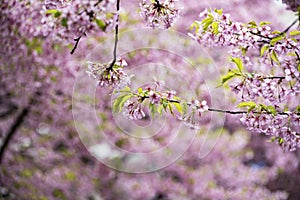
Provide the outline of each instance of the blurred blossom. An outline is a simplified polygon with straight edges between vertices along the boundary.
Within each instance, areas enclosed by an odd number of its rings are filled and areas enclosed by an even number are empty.
[[[282,0],[283,3],[287,4],[287,9],[297,12],[298,10],[299,12],[300,0]]]
[[[125,60],[121,58],[118,58],[116,62],[112,65],[111,63],[106,64],[102,64],[90,62],[87,62],[88,66],[88,70],[86,72],[87,74],[97,80],[97,84],[101,87],[120,87],[120,85],[125,86],[128,84],[130,84],[130,80],[132,76],[127,75],[123,70],[123,68],[128,65],[127,64]]]
[[[154,28],[164,28],[166,29],[170,28],[179,16],[180,9],[175,8],[175,2],[178,0],[167,0],[161,1],[157,0],[153,1],[146,0],[142,0],[141,4],[140,2],[140,7],[141,11],[140,13],[142,17],[146,20],[148,26]]]

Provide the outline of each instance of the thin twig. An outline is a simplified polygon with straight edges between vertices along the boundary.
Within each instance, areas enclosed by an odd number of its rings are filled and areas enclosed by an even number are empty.
[[[298,22],[298,19],[297,19],[293,21],[293,23],[282,32],[279,34],[273,37],[274,38],[275,38],[284,34],[288,32],[290,29],[291,28]]]
[[[295,51],[295,53],[297,57],[297,58],[300,62],[300,57],[297,51]]]
[[[80,37],[74,39],[75,43],[76,42],[71,52],[69,53],[72,54],[73,54],[77,48],[79,42],[82,36],[78,36]]]
[[[225,110],[212,108],[208,108],[208,111],[215,112],[223,113],[232,114],[246,114],[249,112],[247,111],[235,111]],[[288,113],[284,112],[279,112],[276,114],[283,115],[288,115]],[[252,112],[254,113],[258,113],[260,112],[254,111]],[[269,113],[267,112],[264,114],[271,114],[273,113]]]
[[[95,7],[101,3],[102,1],[103,0],[99,0],[94,4],[94,8]]]
[[[236,111],[224,110],[212,108],[208,108],[208,111],[215,112],[225,113],[232,114],[243,114],[248,112],[246,111]]]
[[[266,36],[265,36],[258,33],[256,33],[252,31],[250,31],[251,34],[264,38],[269,40],[273,38]],[[262,42],[264,42],[263,40]]]
[[[280,80],[285,79],[285,77],[279,76],[273,76],[271,77],[263,77],[263,79],[282,79]]]
[[[239,110],[237,111],[225,110],[214,108],[208,108],[208,111],[215,112],[231,114],[235,115],[236,114],[246,114],[249,112],[247,111],[243,111]],[[137,93],[133,93],[133,95],[140,97],[144,100],[145,99],[151,98],[148,96],[139,96],[141,95]],[[168,101],[172,103],[181,103],[181,101],[179,100],[169,99]],[[288,113],[284,112],[277,112],[277,114],[282,115],[288,115]],[[187,103],[187,105],[191,106],[191,103]],[[257,111],[253,111],[253,113],[258,113]],[[267,113],[265,114],[273,114],[271,113],[265,112]]]
[[[273,39],[277,37],[281,36],[288,32],[298,21],[298,19],[295,20],[294,20],[292,24],[285,29],[285,30],[278,34],[272,37],[262,35],[258,33],[256,33],[252,31],[249,32],[252,34],[258,36],[265,39],[268,39],[268,41],[264,40],[257,41],[263,43],[268,43]]]
[[[113,60],[107,70],[108,70],[108,71],[112,69],[116,61],[117,57],[116,53],[117,49],[118,40],[119,24],[119,16],[120,4],[120,0],[117,0],[117,6],[116,4],[117,11],[117,15],[115,29],[115,40],[114,45],[113,56]]]
[[[74,54],[74,53],[78,46],[80,40],[82,36],[82,35],[80,36],[79,37],[74,39],[75,43],[76,42],[73,48],[70,53],[70,54]],[[92,12],[87,12],[87,10],[82,11],[80,14],[83,14],[81,13],[86,12],[89,17],[90,17],[90,20],[91,22],[94,14],[92,10]],[[94,7],[98,6],[102,1],[103,0],[101,0],[97,1],[94,5]],[[86,33],[82,34],[85,35],[86,35]]]

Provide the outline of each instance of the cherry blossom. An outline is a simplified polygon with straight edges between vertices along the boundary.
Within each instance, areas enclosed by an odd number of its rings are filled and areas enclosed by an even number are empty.
[[[167,29],[171,27],[178,17],[179,15],[180,10],[175,7],[175,2],[178,0],[164,0],[164,2],[158,1],[160,0],[150,1],[150,4],[148,4],[148,0],[143,0],[140,4],[141,11],[140,13],[147,23],[147,26],[154,28],[163,28]]]
[[[120,83],[124,88],[127,84],[130,84],[130,78],[133,76],[128,76],[123,70],[123,68],[128,65],[127,64],[125,60],[121,58],[117,58],[119,59],[111,66],[112,64],[111,63],[105,64],[99,64],[91,62],[88,62],[88,69],[86,72],[87,74],[97,80],[97,85],[101,86],[102,87],[111,87],[109,86],[116,87],[120,87]]]

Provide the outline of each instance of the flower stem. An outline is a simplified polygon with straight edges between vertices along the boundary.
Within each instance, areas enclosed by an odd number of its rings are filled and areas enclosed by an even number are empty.
[[[109,71],[112,70],[113,67],[116,61],[117,57],[116,53],[117,49],[118,40],[119,26],[119,16],[120,4],[120,0],[117,0],[117,6],[116,4],[117,12],[117,16],[115,28],[115,40],[113,54],[113,60],[107,70]]]

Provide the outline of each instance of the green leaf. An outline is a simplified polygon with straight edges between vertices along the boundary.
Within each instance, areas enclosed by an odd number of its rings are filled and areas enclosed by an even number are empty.
[[[257,26],[256,22],[255,21],[251,21],[249,23],[248,21],[248,25],[251,27],[249,28],[256,28]]]
[[[106,29],[106,24],[103,20],[97,19],[95,19],[95,21],[99,28],[103,31],[107,30]]]
[[[235,63],[240,72],[242,73],[243,67],[244,69],[242,61],[240,58],[231,58],[231,61]]]
[[[200,26],[200,22],[198,21],[194,21],[190,26],[190,30],[196,29],[195,30],[195,32],[198,33],[199,31]]]
[[[294,30],[289,33],[291,37],[292,36],[295,36],[300,35],[300,31],[298,30]]]
[[[67,27],[67,23],[68,19],[66,18],[62,18],[61,21],[61,25],[65,27]]]
[[[271,56],[271,59],[277,63],[279,63],[279,62],[276,52],[273,50],[270,56]]]
[[[182,107],[182,112],[185,113],[187,112],[188,107],[187,102],[183,101],[182,103],[181,101]]]
[[[166,99],[163,99],[162,103],[163,107],[165,110],[166,112],[166,109],[169,103]]]
[[[174,105],[178,112],[182,115],[183,113],[183,108],[181,104],[179,103],[173,102],[172,104]]]
[[[268,113],[270,113],[274,115],[276,115],[277,112],[274,106],[267,106],[266,108]]]
[[[120,90],[115,89],[113,92],[113,94],[120,93],[131,93],[131,91],[130,87],[126,86],[122,89]]]
[[[123,107],[125,102],[132,97],[132,94],[123,94],[125,95],[121,95],[114,101],[113,106],[113,112],[119,112],[121,111]]]
[[[242,54],[244,56],[245,56],[248,50],[248,48],[243,48],[245,47],[241,48]]]
[[[62,12],[59,11],[55,9],[49,9],[51,10],[47,10],[46,13],[47,14],[51,14],[56,18],[60,17],[62,13]]]
[[[244,107],[256,107],[256,103],[251,101],[247,102],[243,102],[239,103],[237,107],[239,108]]]
[[[278,35],[282,33],[281,32],[277,30],[270,32],[274,35]]]
[[[149,107],[152,117],[154,117],[156,112],[157,112],[157,108],[155,104],[149,103]]]
[[[219,23],[215,21],[211,24],[211,26],[213,30],[213,31],[214,34],[218,34],[219,33],[218,29],[219,27]]]
[[[221,16],[223,12],[223,9],[215,9],[214,11]]]
[[[265,45],[261,48],[260,52],[260,56],[263,56],[268,49],[269,49],[269,45]]]
[[[222,80],[221,86],[222,85],[228,81],[229,80],[235,77],[236,76],[238,75],[232,71],[229,71],[226,75],[222,76],[221,80]]]
[[[269,113],[273,114],[274,116],[277,112],[274,106],[267,106],[263,104],[259,104],[260,109],[268,112]]]
[[[160,116],[162,115],[163,105],[160,104],[157,108],[157,112],[161,115]]]
[[[284,39],[284,37],[285,36],[282,35],[278,36],[274,38],[271,39],[270,44],[273,45],[279,41]]]
[[[203,27],[203,29],[205,32],[208,28],[213,22],[213,18],[212,18],[208,16],[207,18],[203,19],[201,23]]]
[[[127,86],[125,86],[124,89],[120,90],[120,92],[131,92],[131,88]]]
[[[300,111],[300,105],[298,105],[295,110],[295,111],[299,113]]]
[[[284,141],[284,139],[280,137],[279,136],[278,140],[277,140],[279,145],[281,145]]]
[[[132,94],[129,94],[123,98],[119,105],[119,113],[121,111],[126,101],[130,99],[132,96]]]
[[[142,88],[138,88],[138,93],[141,94],[143,93],[143,89]]]
[[[261,21],[259,25],[262,27],[263,26],[271,24],[271,22],[263,21]]]

